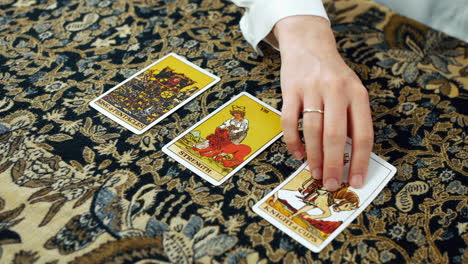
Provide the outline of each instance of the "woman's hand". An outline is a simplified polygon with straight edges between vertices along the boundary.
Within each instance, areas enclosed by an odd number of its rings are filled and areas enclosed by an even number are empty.
[[[373,127],[367,91],[357,76],[345,63],[338,52],[333,34],[328,21],[323,18],[315,16],[291,16],[281,20],[275,25],[273,32],[280,46],[282,64],[281,71],[281,83],[283,100],[282,119],[282,124],[284,132],[284,139],[290,152],[298,159],[302,159],[306,153],[313,178],[319,179],[323,177],[324,186],[331,191],[337,190],[341,184],[342,179],[345,144],[348,131],[353,141],[349,181],[351,186],[358,188],[364,184],[373,143]],[[324,113],[309,112],[303,114],[303,128],[305,140],[305,150],[298,132],[298,121],[304,108],[321,109]]]

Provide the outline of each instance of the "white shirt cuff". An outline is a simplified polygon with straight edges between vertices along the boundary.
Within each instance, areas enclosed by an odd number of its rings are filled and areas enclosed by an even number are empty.
[[[245,1],[250,3],[250,5],[245,5],[246,10],[240,22],[240,27],[244,37],[260,55],[263,55],[258,45],[271,31],[275,24],[283,18],[296,15],[311,15],[320,16],[328,20],[328,18],[325,9],[321,0],[257,0],[253,1]],[[278,49],[272,42],[266,41],[275,48]],[[241,1],[233,1],[236,2],[243,2]]]

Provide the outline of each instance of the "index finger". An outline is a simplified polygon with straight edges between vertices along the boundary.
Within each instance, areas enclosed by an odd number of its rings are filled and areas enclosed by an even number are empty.
[[[304,148],[299,134],[298,127],[298,121],[302,104],[299,96],[291,92],[283,93],[283,103],[281,120],[283,132],[284,132],[283,138],[285,142],[290,153],[297,159],[302,159],[304,156]]]

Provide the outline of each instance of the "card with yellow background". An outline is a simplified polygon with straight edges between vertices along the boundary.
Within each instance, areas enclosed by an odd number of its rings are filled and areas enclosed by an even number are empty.
[[[94,100],[89,104],[94,108],[133,132],[139,134],[143,133],[173,112],[216,83],[220,78],[189,62],[175,54],[170,54],[150,65]]]
[[[328,191],[323,185],[323,179],[313,179],[306,163],[278,186],[253,206],[253,211],[312,251],[319,252],[339,234],[374,200],[395,174],[397,168],[372,153],[369,162],[369,168],[364,187],[357,189],[348,185],[347,178],[352,150],[351,142],[348,138],[345,150],[343,176],[343,184],[335,191]]]
[[[192,127],[164,147],[163,151],[170,156],[206,180],[215,185],[221,184],[282,135],[282,130],[280,120],[280,112],[247,93],[242,93],[237,96]]]

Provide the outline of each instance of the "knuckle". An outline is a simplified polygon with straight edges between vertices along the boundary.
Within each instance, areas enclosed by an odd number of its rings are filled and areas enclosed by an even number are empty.
[[[328,161],[326,165],[324,167],[324,171],[332,172],[331,174],[333,175],[338,173],[339,172],[343,170],[343,163],[338,160],[334,161]]]
[[[322,129],[321,130],[321,125],[317,122],[304,122],[303,125],[303,129],[308,132],[316,134],[320,133]]]
[[[351,84],[361,84],[361,81],[357,74],[352,70],[348,70],[350,71],[346,71],[342,76],[342,78],[346,81]]]
[[[351,80],[348,76],[339,76],[341,77],[337,77],[334,82],[337,86],[342,87],[349,84]]]
[[[283,81],[284,83],[285,84],[281,86],[287,89],[284,89],[287,91],[292,89],[296,89],[300,87],[301,87],[302,82],[297,78],[293,78],[295,79],[290,79],[286,81]]]
[[[307,153],[307,162],[309,163],[309,167],[321,167],[323,159],[321,154],[315,151],[308,150]]]
[[[297,76],[294,78],[290,80],[288,80],[288,87],[292,87],[297,88],[312,86],[316,83],[319,78],[318,74],[317,74],[314,72],[307,72],[309,73],[303,75]]]
[[[340,142],[344,140],[345,134],[336,129],[333,129],[329,131],[325,134],[325,139],[331,143]]]
[[[317,82],[317,81],[319,77],[315,72],[310,72],[312,73],[308,74],[302,78],[301,83],[302,84],[309,85]]]
[[[357,159],[352,160],[352,164],[353,170],[360,169],[367,169],[369,163],[369,159],[359,158],[355,158]]]
[[[366,100],[368,100],[369,96],[369,94],[366,88],[361,85],[360,88],[359,86],[356,92],[358,96]]]
[[[342,94],[343,89],[343,85],[340,84],[340,82],[335,82],[335,84],[328,86],[327,89],[328,93],[332,94],[334,96],[338,96]]]
[[[359,77],[353,72],[352,74],[347,76],[347,79],[348,83],[356,85],[363,87],[362,83]]]
[[[297,124],[297,119],[292,117],[292,116],[284,114],[284,115],[281,116],[281,122],[283,127],[287,128],[298,125]],[[285,111],[283,110],[283,112],[287,112]]]
[[[283,140],[286,144],[288,148],[289,149],[296,148],[299,143],[298,137],[285,135],[283,138]]]
[[[351,84],[355,84],[356,82],[360,83],[359,79],[353,74],[342,74],[344,75],[334,76],[330,76],[324,77],[331,83],[337,84],[335,85],[337,86],[347,86]]]
[[[356,140],[355,144],[361,146],[372,146],[373,144],[373,138],[374,140],[373,133],[364,133],[360,135],[356,138]]]
[[[356,146],[366,151],[371,151],[373,147],[373,142],[368,140],[360,140],[355,143]]]

